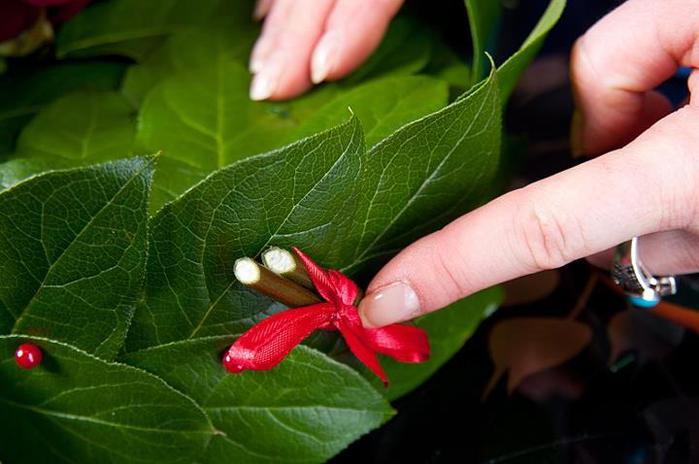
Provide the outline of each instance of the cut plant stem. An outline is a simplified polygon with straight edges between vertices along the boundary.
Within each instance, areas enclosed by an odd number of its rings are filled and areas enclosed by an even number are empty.
[[[237,280],[248,287],[285,305],[291,307],[305,306],[321,302],[321,299],[314,293],[308,289],[284,277],[278,275],[250,258],[245,257],[236,260],[234,267],[234,274]]]
[[[265,266],[278,275],[285,277],[301,285],[306,288],[313,290],[314,286],[303,265],[299,258],[290,251],[277,247],[271,247],[262,254],[262,260]]]

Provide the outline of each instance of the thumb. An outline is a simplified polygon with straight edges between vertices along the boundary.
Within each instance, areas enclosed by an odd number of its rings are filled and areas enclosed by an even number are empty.
[[[686,107],[661,121],[624,149],[612,152],[551,177],[504,195],[460,218],[444,228],[410,245],[386,265],[373,280],[359,308],[365,327],[376,327],[406,320],[433,311],[484,288],[524,275],[561,266],[569,262],[610,248],[635,236],[654,232],[684,228],[693,209],[692,186],[697,174],[690,147],[697,145],[691,126],[699,121],[695,109]],[[668,153],[672,153],[672,162],[668,162]]]

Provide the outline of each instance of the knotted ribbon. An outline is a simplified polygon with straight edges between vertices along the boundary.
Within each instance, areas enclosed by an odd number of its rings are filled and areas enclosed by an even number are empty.
[[[388,379],[377,358],[377,353],[389,356],[401,362],[412,363],[425,362],[429,357],[429,345],[426,333],[421,329],[410,325],[397,324],[371,329],[363,328],[356,305],[359,292],[357,285],[339,271],[324,269],[295,247],[293,250],[301,260],[317,292],[325,301],[320,303],[286,310],[268,317],[252,327],[233,343],[224,356],[224,365],[229,372],[237,373],[247,370],[268,370],[280,363],[292,350],[315,330],[339,330],[353,354],[388,386]]]

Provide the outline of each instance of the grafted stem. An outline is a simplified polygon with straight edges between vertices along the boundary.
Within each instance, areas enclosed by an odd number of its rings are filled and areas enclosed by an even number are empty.
[[[262,260],[265,266],[278,275],[285,277],[313,291],[314,286],[310,278],[307,273],[303,264],[295,254],[287,250],[277,247],[271,247],[262,254]]]
[[[289,307],[295,307],[311,305],[322,301],[314,292],[286,278],[276,274],[269,269],[259,264],[251,258],[246,257],[236,260],[234,267],[234,272],[236,279],[244,285]]]

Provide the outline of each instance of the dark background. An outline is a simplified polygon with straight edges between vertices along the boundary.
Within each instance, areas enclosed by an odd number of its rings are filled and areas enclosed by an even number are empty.
[[[530,376],[512,395],[508,395],[502,380],[484,403],[480,400],[493,369],[487,341],[491,330],[499,321],[516,316],[566,316],[578,300],[592,269],[585,262],[577,262],[561,270],[558,288],[543,300],[528,304],[502,308],[485,322],[457,355],[420,388],[393,404],[399,413],[383,427],[359,440],[332,461],[336,463],[390,463],[397,462],[454,463],[556,463],[667,464],[699,462],[699,381],[694,373],[699,344],[697,335],[639,309],[634,315],[635,346],[610,366],[610,342],[607,333],[610,318],[627,308],[627,303],[607,286],[598,283],[578,320],[593,328],[593,342],[580,354],[562,366]],[[561,22],[552,30],[538,59],[524,76],[509,105],[506,118],[508,133],[521,135],[516,140],[526,140],[526,148],[509,158],[514,186],[530,182],[579,163],[569,154],[568,133],[573,107],[567,72],[569,50],[577,37],[620,2],[570,0]],[[468,25],[462,0],[445,2],[412,1],[406,6],[410,13],[428,19],[463,56],[468,55]],[[506,0],[495,56],[498,63],[515,51],[544,9],[548,1]],[[681,280],[679,301],[686,306],[697,306],[699,285],[690,277]],[[662,87],[675,101],[681,101],[687,85],[679,76]]]

